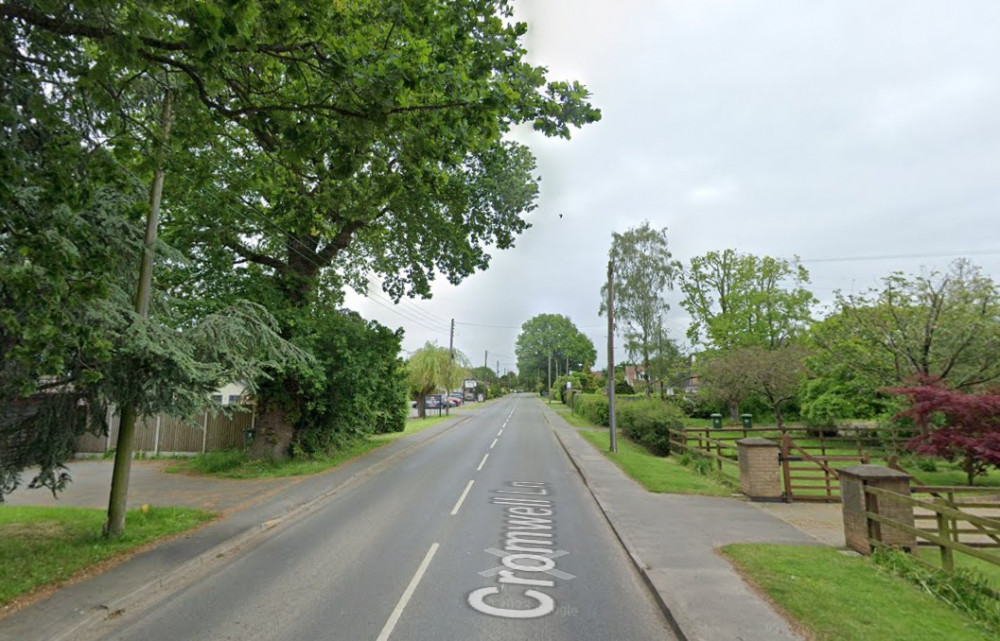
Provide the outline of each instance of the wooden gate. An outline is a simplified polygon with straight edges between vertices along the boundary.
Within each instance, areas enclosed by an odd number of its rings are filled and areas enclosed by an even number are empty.
[[[780,460],[783,474],[784,496],[786,502],[800,501],[841,502],[839,480],[836,464],[851,463],[870,463],[869,455],[853,456],[813,454],[794,442],[786,433],[781,439]]]

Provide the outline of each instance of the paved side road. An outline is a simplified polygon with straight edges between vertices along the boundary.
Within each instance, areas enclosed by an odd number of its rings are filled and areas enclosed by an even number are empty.
[[[225,515],[232,513],[281,492],[300,482],[302,478],[248,480],[215,479],[164,472],[174,462],[167,460],[136,460],[132,462],[128,495],[128,508],[146,504],[180,506],[198,508]],[[106,508],[109,500],[113,464],[113,460],[73,460],[68,466],[72,481],[56,498],[47,489],[26,489],[31,477],[32,471],[23,474],[24,485],[5,497],[6,504],[14,506],[31,505]]]

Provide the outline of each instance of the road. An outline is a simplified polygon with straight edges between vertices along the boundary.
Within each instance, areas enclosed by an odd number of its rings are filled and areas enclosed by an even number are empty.
[[[266,540],[140,612],[130,612],[93,630],[94,638],[144,641],[205,640],[427,640],[667,640],[675,638],[546,422],[538,401],[528,396],[514,396],[489,405],[388,468],[335,495],[307,516],[276,529]]]

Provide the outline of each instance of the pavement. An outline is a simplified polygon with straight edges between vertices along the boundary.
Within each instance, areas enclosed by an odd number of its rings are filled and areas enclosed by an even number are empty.
[[[629,478],[584,439],[547,405],[544,415],[680,639],[692,641],[800,641],[804,638],[716,552],[720,546],[738,542],[844,546],[839,505],[753,503],[738,497],[706,497],[650,493]],[[255,481],[229,481],[164,473],[169,461],[134,461],[129,490],[129,506],[148,504],[198,507],[220,513],[223,517],[200,529],[136,555],[95,576],[60,588],[37,602],[0,611],[0,640],[72,639],[88,624],[139,604],[158,593],[183,584],[205,568],[262,540],[277,523],[303,517],[322,501],[373,474],[464,420],[462,413],[453,419],[400,440],[329,472],[305,478]],[[75,480],[57,501],[44,491],[17,490],[7,498],[10,505],[74,505],[105,508],[110,484],[110,461],[78,461],[70,467]]]

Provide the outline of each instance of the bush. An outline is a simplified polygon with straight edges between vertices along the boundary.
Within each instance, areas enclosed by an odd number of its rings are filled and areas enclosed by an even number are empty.
[[[683,425],[683,414],[675,406],[656,399],[626,402],[616,407],[616,419],[624,435],[634,442],[643,446],[655,455],[664,456],[670,454],[670,429],[681,429]]]
[[[935,460],[931,458],[919,458],[916,460],[916,464],[919,469],[925,472],[935,472],[938,470],[937,465]]]
[[[599,394],[574,394],[573,399],[572,412],[594,424],[604,426],[609,426],[609,405],[607,397]]]
[[[625,381],[624,380],[620,381],[616,380],[615,387],[615,395],[633,395],[636,393],[634,388]]]

